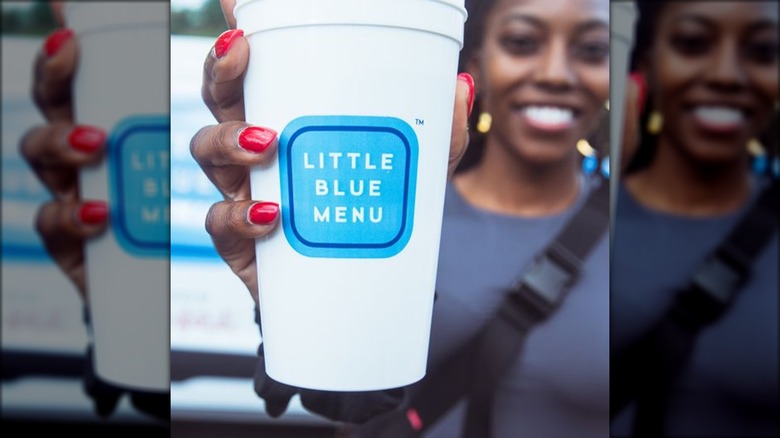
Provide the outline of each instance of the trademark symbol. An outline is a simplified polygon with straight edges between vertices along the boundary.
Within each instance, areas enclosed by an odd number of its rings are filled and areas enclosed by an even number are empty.
[[[423,120],[425,119],[415,119],[415,124],[418,126],[423,126],[425,121]]]

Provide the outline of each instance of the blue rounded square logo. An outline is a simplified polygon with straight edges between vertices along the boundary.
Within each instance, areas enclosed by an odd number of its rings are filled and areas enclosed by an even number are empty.
[[[170,245],[170,186],[169,181],[170,155],[170,141],[169,118],[161,116],[133,116],[123,120],[116,126],[109,139],[109,176],[112,194],[111,211],[112,225],[119,244],[131,254],[147,256],[168,256]]]
[[[408,124],[398,118],[357,116],[306,116],[294,120],[283,130],[279,143],[280,177],[282,200],[283,226],[286,238],[294,249],[304,255],[314,257],[353,258],[374,258],[391,257],[401,251],[408,242],[413,226],[414,198],[416,183],[418,145],[417,136]]]

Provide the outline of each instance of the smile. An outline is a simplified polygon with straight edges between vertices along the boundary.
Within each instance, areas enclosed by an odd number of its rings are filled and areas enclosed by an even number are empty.
[[[530,125],[538,129],[544,130],[555,131],[566,129],[573,124],[575,117],[574,111],[568,108],[553,106],[536,106],[533,105],[525,107],[521,112]]]
[[[705,128],[713,130],[724,131],[732,131],[738,129],[744,124],[746,117],[745,112],[738,108],[726,106],[721,106],[701,105],[693,108],[692,112],[696,121]]]

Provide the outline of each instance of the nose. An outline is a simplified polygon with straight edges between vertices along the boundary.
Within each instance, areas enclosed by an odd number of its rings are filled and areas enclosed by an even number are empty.
[[[739,58],[739,46],[737,41],[733,40],[728,40],[718,45],[705,74],[710,85],[724,91],[733,91],[742,89],[746,84],[747,76]]]
[[[539,60],[538,68],[536,69],[535,80],[538,86],[553,91],[560,91],[568,89],[572,87],[574,82],[574,76],[569,59],[567,55],[567,46],[565,41],[559,40],[555,40],[550,42],[542,53]]]

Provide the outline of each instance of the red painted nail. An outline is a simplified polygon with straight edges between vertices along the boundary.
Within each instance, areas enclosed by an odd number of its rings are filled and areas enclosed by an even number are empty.
[[[469,87],[468,111],[468,115],[471,116],[474,100],[475,90],[475,86],[473,78],[469,73],[459,73],[458,78],[464,81]]]
[[[106,139],[106,133],[101,129],[93,126],[83,125],[79,125],[72,130],[68,137],[68,142],[72,148],[87,153],[93,153],[104,146]]]
[[[644,108],[646,101],[647,89],[647,85],[645,79],[640,73],[636,72],[632,72],[629,76],[631,80],[635,83],[638,89],[637,103],[640,113]]]
[[[277,218],[279,211],[279,205],[272,202],[259,202],[252,205],[249,210],[248,217],[250,223],[257,225],[266,225],[272,223]]]
[[[256,153],[260,153],[266,150],[276,137],[277,136],[277,132],[268,128],[266,128],[255,126],[245,127],[239,134],[238,139],[238,145],[245,150]]]
[[[89,224],[93,225],[103,223],[106,219],[108,215],[108,207],[106,202],[100,201],[89,201],[82,204],[78,212],[78,216],[80,221],[85,224]]]
[[[223,32],[218,38],[214,46],[215,54],[217,58],[221,58],[228,52],[229,48],[234,40],[244,35],[243,30],[239,29],[234,29]]]
[[[417,411],[413,408],[409,408],[406,413],[408,422],[412,428],[416,431],[422,430],[423,424],[422,420]]]
[[[66,28],[62,28],[64,29],[59,29],[51,33],[46,39],[44,43],[43,48],[44,52],[47,57],[50,57],[57,53],[64,43],[68,40],[73,36],[73,30]]]

